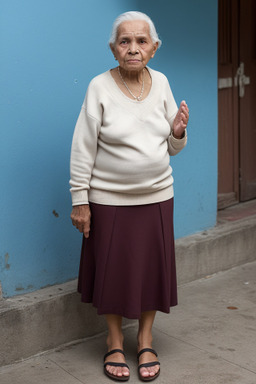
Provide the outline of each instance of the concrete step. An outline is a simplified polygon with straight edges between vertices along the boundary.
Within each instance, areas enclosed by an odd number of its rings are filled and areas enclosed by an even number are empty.
[[[210,230],[204,231],[194,235],[179,239],[175,242],[176,250],[177,268],[178,284],[186,283],[218,272],[223,271],[250,261],[256,260],[256,215],[250,215],[240,219],[233,220],[227,219],[219,219],[218,225]]]
[[[0,338],[1,342],[0,357],[0,366],[12,363],[44,351],[50,350],[63,344],[95,335],[105,330],[105,324],[104,317],[97,316],[94,308],[89,304],[82,304],[79,296],[76,292],[77,281],[72,281],[61,285],[50,287],[24,295],[6,299],[0,300]],[[251,261],[256,260],[256,215],[251,215],[233,221],[227,220],[221,220],[217,226],[209,230],[176,241],[176,252],[178,283],[180,285]],[[124,325],[132,324],[132,321],[125,320]]]

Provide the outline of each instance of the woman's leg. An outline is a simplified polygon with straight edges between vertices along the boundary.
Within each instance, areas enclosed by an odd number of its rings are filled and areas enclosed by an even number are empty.
[[[139,321],[138,340],[138,352],[145,348],[152,348],[152,340],[153,342],[152,333],[152,328],[156,313],[156,311],[146,311],[148,312],[143,312]],[[151,367],[144,367],[140,369],[141,376],[145,377],[154,376],[159,370],[159,364]],[[153,353],[149,352],[145,352],[140,356],[139,360],[139,364],[142,364],[150,362],[157,361],[157,357]]]
[[[108,333],[107,340],[108,352],[114,349],[119,349],[123,350],[123,340],[124,338],[122,332],[122,317],[117,315],[105,315],[108,327]],[[118,376],[129,376],[129,369],[125,367],[116,367],[108,365],[107,364],[106,369],[112,374]],[[105,362],[110,362],[125,363],[125,357],[120,353],[114,353],[106,358]]]

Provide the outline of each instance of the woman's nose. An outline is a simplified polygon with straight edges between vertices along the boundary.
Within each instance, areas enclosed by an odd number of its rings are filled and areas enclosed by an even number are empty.
[[[129,48],[129,53],[134,54],[138,53],[138,47],[136,42],[131,42]]]

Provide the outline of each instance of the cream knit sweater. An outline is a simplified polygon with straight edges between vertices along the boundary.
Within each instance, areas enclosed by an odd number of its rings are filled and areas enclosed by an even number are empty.
[[[135,205],[146,204],[163,201],[173,197],[173,184],[172,169],[169,163],[169,155],[176,155],[187,143],[187,134],[181,139],[175,139],[171,133],[171,127],[178,109],[167,79],[163,74],[147,67],[152,79],[152,85],[149,95],[141,101],[132,100],[122,93],[109,71],[94,78],[89,85],[83,105],[77,121],[73,138],[71,154],[71,184],[72,206],[86,204],[93,202],[108,205]]]

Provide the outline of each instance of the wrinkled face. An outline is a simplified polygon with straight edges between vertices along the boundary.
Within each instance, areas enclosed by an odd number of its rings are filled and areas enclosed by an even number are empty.
[[[153,44],[150,34],[149,30],[149,26],[147,22],[143,20],[134,20],[132,21],[126,21],[120,24],[118,31],[116,42],[114,45],[111,45],[111,49],[116,59],[118,60],[120,67],[127,71],[139,71],[143,69],[147,64],[150,59],[153,58],[158,46],[158,43]]]

